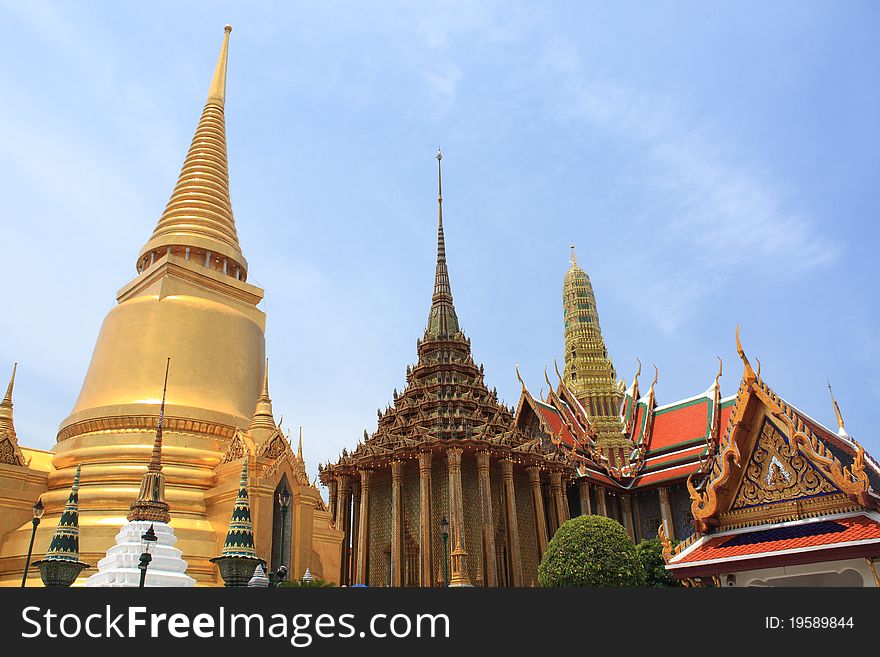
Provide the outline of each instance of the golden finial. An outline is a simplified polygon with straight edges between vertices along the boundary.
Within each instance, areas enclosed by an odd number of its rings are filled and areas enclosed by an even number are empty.
[[[719,384],[719,380],[721,377],[723,373],[723,362],[721,357],[719,356],[715,356],[718,358],[719,364],[719,368],[715,378],[715,386],[717,387]]]
[[[208,97],[208,102],[218,102],[221,106],[225,103],[226,73],[227,65],[229,36],[232,30],[232,26],[227,24],[224,29],[225,32],[223,42],[209,90]]]
[[[549,379],[549,377],[547,371],[547,366],[545,366],[544,371],[545,380],[549,386],[549,390],[552,392],[553,388],[552,384]]]
[[[7,389],[6,393],[3,399],[3,403],[9,403],[11,406],[15,379],[16,374],[17,370],[17,361],[14,365],[13,370]]]
[[[517,378],[521,384],[523,392],[528,392],[525,384],[521,376],[518,368],[519,366],[518,362],[516,363],[515,364],[515,370]]]
[[[637,371],[634,376],[633,382],[634,390],[638,383],[638,379],[641,374],[642,365],[640,360],[637,356]]]
[[[744,371],[743,378],[749,383],[753,382],[758,378],[752,367],[743,349],[739,336],[740,326],[738,325],[735,333],[737,353],[743,362],[744,366]]]
[[[0,404],[0,433],[4,433],[13,437],[15,436],[15,432],[13,418],[13,401],[12,403],[14,385],[17,368],[17,363],[15,363],[5,396]]]
[[[659,371],[655,363],[653,366],[655,370],[655,375],[651,384],[650,388],[650,392],[653,393],[655,385],[658,383],[659,377]]]
[[[163,431],[168,377],[170,366],[170,356],[166,361],[166,368],[163,386],[163,392],[159,417],[157,425],[157,430],[148,470],[152,472],[158,472],[162,470],[161,459],[161,454]]]
[[[760,360],[756,355],[755,359],[757,364],[756,376],[760,378],[761,370],[761,362]]]
[[[835,413],[838,425],[838,435],[844,437],[848,437],[849,435],[845,428],[844,421],[838,403],[835,399],[830,381],[828,381],[828,387]]]
[[[558,364],[557,359],[555,354],[554,356],[554,361],[553,359],[555,372],[561,384],[562,382],[563,384],[563,378],[558,368]]]
[[[302,425],[299,428],[299,437],[297,453],[297,459],[301,461],[303,460],[303,444]]]
[[[442,174],[441,169],[442,151],[438,146],[438,151],[436,157],[438,164],[438,201],[440,208],[440,222],[442,226]]]
[[[575,251],[575,245],[573,241],[570,244],[570,263],[573,267],[577,267],[577,257]]]

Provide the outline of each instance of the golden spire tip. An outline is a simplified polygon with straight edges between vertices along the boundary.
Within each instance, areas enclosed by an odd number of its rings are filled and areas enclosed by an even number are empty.
[[[231,24],[226,24],[224,28],[224,31],[228,34],[232,32],[232,28]]]
[[[569,260],[572,266],[577,266],[577,257],[575,251],[575,245],[573,241],[570,244],[570,258]]]

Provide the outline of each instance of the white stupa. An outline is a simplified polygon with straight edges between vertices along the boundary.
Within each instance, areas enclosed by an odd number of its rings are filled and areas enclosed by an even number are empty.
[[[193,587],[196,581],[186,574],[187,564],[181,557],[181,551],[174,546],[177,540],[170,524],[169,506],[164,499],[164,478],[161,461],[162,433],[165,405],[165,389],[163,395],[156,435],[150,462],[142,480],[138,498],[132,505],[127,520],[115,538],[116,543],[107,552],[107,556],[98,562],[98,572],[86,580],[87,587],[138,587],[141,575],[138,562],[144,550],[141,537],[152,527],[156,537],[151,553],[152,558],[147,569],[145,587]],[[168,367],[166,367],[165,386],[167,390]]]

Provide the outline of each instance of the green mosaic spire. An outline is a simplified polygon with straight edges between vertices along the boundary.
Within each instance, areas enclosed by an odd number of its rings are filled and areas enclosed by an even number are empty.
[[[226,539],[221,555],[223,557],[244,557],[255,558],[254,538],[247,490],[248,476],[247,468],[249,459],[245,458],[242,468],[239,493],[234,505]]]
[[[75,563],[79,562],[78,541],[79,537],[78,522],[78,493],[81,466],[77,466],[68,500],[62,514],[46,555],[44,559],[54,561],[67,561]]]

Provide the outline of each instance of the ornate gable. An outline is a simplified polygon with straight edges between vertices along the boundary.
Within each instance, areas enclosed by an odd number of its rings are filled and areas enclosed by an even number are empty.
[[[687,484],[692,502],[691,509],[697,533],[705,533],[714,527],[731,528],[798,519],[867,508],[871,504],[864,449],[857,444],[850,465],[841,463],[799,413],[781,399],[752,368],[742,349],[737,332],[737,349],[744,365],[744,372],[719,450],[698,474],[706,473],[701,482],[695,483],[695,474],[688,477]]]

